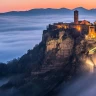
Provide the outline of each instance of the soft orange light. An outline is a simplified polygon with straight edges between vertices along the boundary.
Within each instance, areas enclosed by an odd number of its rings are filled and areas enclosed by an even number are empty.
[[[36,8],[67,8],[71,9],[82,6],[83,7],[88,9],[95,8],[96,8],[96,0],[0,0],[0,12],[2,12],[14,10],[26,10]]]
[[[78,27],[78,31],[81,31],[81,29],[82,28]]]
[[[96,39],[96,32],[89,32],[88,36],[87,34],[86,37],[88,39]]]
[[[81,32],[79,31],[81,31],[81,27],[79,26],[76,27],[77,31]]]

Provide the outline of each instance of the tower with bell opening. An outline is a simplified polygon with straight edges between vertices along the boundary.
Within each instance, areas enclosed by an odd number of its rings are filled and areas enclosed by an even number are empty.
[[[74,24],[78,24],[78,18],[79,14],[77,13],[79,13],[76,9],[74,12]]]

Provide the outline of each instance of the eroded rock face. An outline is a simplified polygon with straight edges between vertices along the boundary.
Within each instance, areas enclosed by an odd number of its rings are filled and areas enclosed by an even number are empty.
[[[67,63],[67,59],[68,61],[69,59],[72,54],[74,44],[74,40],[72,38],[68,37],[66,39],[65,37],[64,41],[62,37],[61,39],[59,38],[55,40],[54,39],[47,42],[46,44],[46,48],[45,55],[44,64],[42,66],[44,67],[42,68],[49,69],[47,68],[52,69],[56,70],[54,69],[58,70],[56,69],[60,68]]]
[[[83,37],[80,35],[74,38],[71,34],[71,33],[66,32],[65,30],[61,31],[58,30],[58,33],[57,30],[55,34],[55,31],[50,32],[46,31],[48,32],[44,34],[43,38],[47,38],[46,41],[46,46],[45,55],[44,62],[42,66],[43,66],[43,69],[49,71],[46,69],[57,69],[62,67],[63,65],[63,67],[70,63],[70,66],[75,66],[73,67],[75,68],[71,67],[74,68],[69,70],[75,70],[76,73],[90,72],[92,71],[92,67],[93,63],[92,65],[88,64],[88,59],[89,61],[90,57],[88,53],[90,49],[94,48],[96,45],[96,41],[94,40],[86,40],[83,35]],[[50,37],[45,37],[48,35]]]
[[[90,54],[90,50],[96,47],[96,41],[94,40],[88,40],[84,39],[83,41],[82,39],[80,43],[76,45],[76,51],[75,52],[78,59],[78,61],[82,62],[79,64],[77,65],[79,65],[78,70],[79,68],[81,72],[89,72],[90,73],[91,71],[91,74],[94,70],[95,66],[95,62],[96,62],[94,58],[95,58],[96,58],[95,55],[96,57],[96,53],[94,50],[94,53]]]

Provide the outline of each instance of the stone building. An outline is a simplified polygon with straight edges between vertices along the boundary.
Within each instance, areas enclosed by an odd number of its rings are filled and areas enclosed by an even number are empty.
[[[76,9],[74,12],[74,24],[78,24],[78,11]]]
[[[86,39],[96,39],[96,32],[94,24],[93,26],[89,26],[89,30],[88,35],[85,36]]]
[[[88,39],[88,37],[92,38],[96,38],[96,22],[92,23],[88,22],[90,21],[85,20],[79,21],[79,13],[76,9],[74,12],[74,22],[68,23],[58,22],[60,23],[54,23],[53,25],[49,26],[49,27],[48,31],[50,28],[61,29],[75,29],[78,31],[76,32],[81,32],[81,34],[86,34],[86,38]]]

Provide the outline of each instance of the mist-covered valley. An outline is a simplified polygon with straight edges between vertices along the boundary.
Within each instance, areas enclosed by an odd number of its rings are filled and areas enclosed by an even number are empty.
[[[50,24],[58,22],[73,22],[73,16],[54,15],[47,15],[49,16],[45,15],[46,16],[42,15],[38,16],[38,15],[36,16],[0,16],[0,62],[6,62],[12,60],[13,58],[17,58],[21,56],[26,53],[28,49],[31,49],[37,44],[41,41],[42,37],[43,30],[47,28],[46,27]],[[94,22],[96,19],[96,17],[94,16],[86,16],[82,15],[84,16],[80,16],[80,20],[84,20],[85,19],[91,21],[89,22]]]

